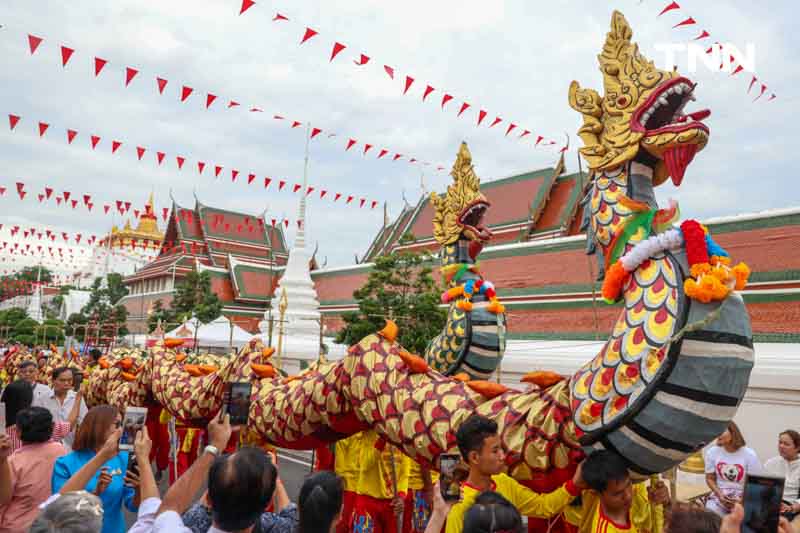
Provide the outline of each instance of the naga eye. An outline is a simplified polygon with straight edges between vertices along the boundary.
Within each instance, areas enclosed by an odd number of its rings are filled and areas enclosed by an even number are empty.
[[[618,107],[626,107],[629,103],[629,99],[628,97],[623,95],[624,96],[619,96],[617,99],[617,103]]]

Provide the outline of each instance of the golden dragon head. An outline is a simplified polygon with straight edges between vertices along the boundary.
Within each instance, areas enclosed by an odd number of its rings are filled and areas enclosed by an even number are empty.
[[[675,72],[662,71],[640,54],[637,44],[631,42],[632,31],[625,18],[620,12],[614,11],[609,32],[602,51],[598,58],[604,81],[605,96],[601,97],[594,89],[584,89],[574,80],[569,87],[569,105],[583,115],[584,124],[578,132],[585,145],[580,151],[593,171],[613,169],[635,158],[653,168],[653,185],[659,185],[671,176],[675,185],[680,185],[686,168],[698,150],[702,150],[708,142],[709,128],[700,121],[711,115],[707,109],[685,115],[682,108],[694,98],[693,94],[696,84]]]
[[[478,243],[482,243],[491,239],[492,233],[483,223],[483,217],[490,204],[480,190],[480,180],[475,173],[472,164],[472,157],[466,143],[462,143],[450,174],[454,182],[448,187],[447,192],[444,196],[440,196],[435,193],[431,193],[431,201],[435,211],[433,221],[435,239],[443,246],[454,243],[460,239],[462,235],[468,240]]]

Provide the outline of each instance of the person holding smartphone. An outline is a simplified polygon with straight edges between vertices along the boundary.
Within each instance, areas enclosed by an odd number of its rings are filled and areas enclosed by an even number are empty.
[[[766,461],[764,468],[768,474],[785,479],[781,514],[790,521],[793,526],[800,531],[800,433],[794,430],[788,429],[779,434],[778,449],[779,455]]]
[[[723,434],[718,437],[716,445],[708,449],[705,454],[705,461],[706,483],[713,493],[706,503],[705,507],[721,516],[728,514],[735,504],[741,501],[745,480],[747,474],[758,474],[762,469],[761,464],[754,450],[746,446],[746,442],[738,426],[732,420]]]

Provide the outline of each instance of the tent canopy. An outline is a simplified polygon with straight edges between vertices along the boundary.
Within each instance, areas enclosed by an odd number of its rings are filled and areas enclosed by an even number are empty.
[[[249,342],[253,335],[232,323],[224,316],[221,316],[206,325],[198,322],[199,326],[197,329],[197,342],[198,346],[227,348],[230,343],[232,334],[233,346],[238,348]],[[183,338],[194,342],[195,334],[195,320],[188,320],[178,327],[164,335],[167,338]]]

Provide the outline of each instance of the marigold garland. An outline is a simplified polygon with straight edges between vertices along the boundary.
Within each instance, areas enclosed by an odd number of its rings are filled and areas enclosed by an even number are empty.
[[[684,236],[691,277],[684,281],[684,290],[687,296],[697,301],[704,303],[724,300],[732,290],[743,290],[749,278],[750,268],[744,263],[739,263],[733,267],[728,253],[713,240],[707,228],[694,220],[688,220],[680,225]]]

